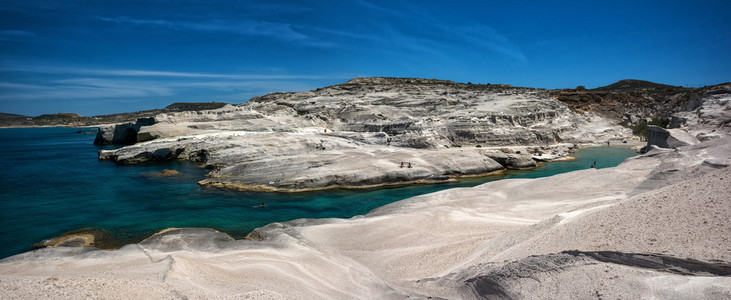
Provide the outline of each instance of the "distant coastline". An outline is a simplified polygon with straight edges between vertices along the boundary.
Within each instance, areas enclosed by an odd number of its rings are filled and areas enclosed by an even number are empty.
[[[716,87],[725,85],[725,83],[698,88],[688,88],[655,83],[641,80],[625,79],[609,85],[592,89],[586,89],[582,86],[572,89],[546,89],[545,91],[574,110],[587,111],[593,111],[611,118],[620,119],[624,117],[619,113],[636,105],[635,101],[650,100],[655,104],[644,107],[655,107],[654,111],[648,111],[648,115],[655,115],[669,108],[667,104],[676,105],[678,103],[667,103],[663,101],[671,95],[683,95],[679,99],[691,97],[693,93],[713,93]],[[30,116],[0,112],[0,128],[70,127],[96,127],[127,122],[132,122],[140,118],[150,117],[163,113],[190,111],[200,111],[220,108],[228,104],[223,102],[175,102],[164,108],[140,111],[91,116],[84,116],[74,113],[65,113],[45,114],[37,116]],[[438,80],[411,78],[384,78],[388,80],[399,80],[404,84],[429,84],[437,82],[467,87],[473,89],[482,88],[501,89],[512,88],[512,86],[503,84],[486,84],[458,83],[446,80]],[[355,78],[355,84],[362,78]],[[538,88],[527,89],[544,90]],[[598,102],[605,105],[596,105]]]
[[[161,113],[189,111],[199,111],[219,108],[224,106],[228,103],[216,102],[189,102],[191,103],[178,102],[161,109],[150,110],[102,115],[88,117],[73,113],[66,113],[46,114],[34,117],[14,114],[0,113],[0,128],[25,128],[48,127],[97,127],[114,124],[134,121],[140,118],[145,118],[154,116]]]

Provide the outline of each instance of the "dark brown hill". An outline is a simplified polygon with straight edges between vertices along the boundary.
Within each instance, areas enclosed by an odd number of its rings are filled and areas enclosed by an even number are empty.
[[[704,96],[721,93],[731,93],[731,83],[727,83],[699,88],[686,88],[661,84],[638,80],[622,80],[607,86],[589,90],[573,89],[551,90],[552,95],[575,111],[582,112],[590,111],[611,119],[628,126],[637,124],[640,120],[656,118],[669,119],[672,114],[677,112],[695,110],[702,104],[701,100]]]
[[[606,86],[593,89],[595,91],[622,91],[626,92],[631,91],[655,91],[660,92],[677,91],[681,91],[686,88],[681,87],[662,84],[647,81],[631,79],[625,79]]]
[[[13,114],[4,113],[0,113],[0,122],[6,120],[16,120],[29,118],[28,116]]]

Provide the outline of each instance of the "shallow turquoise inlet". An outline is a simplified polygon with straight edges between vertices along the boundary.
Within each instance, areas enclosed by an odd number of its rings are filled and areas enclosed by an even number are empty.
[[[406,198],[449,188],[471,186],[504,178],[534,178],[587,168],[596,160],[598,168],[614,167],[627,158],[636,154],[627,147],[600,147],[583,149],[575,154],[576,161],[548,163],[530,171],[507,171],[500,175],[462,180],[458,182],[430,185],[419,185],[366,190],[338,190],[293,194],[240,192],[199,187],[196,182],[202,179],[206,171],[191,163],[177,162],[131,166],[118,166],[113,163],[97,160],[97,151],[104,148],[93,145],[94,135],[77,134],[78,128],[30,128],[26,129],[0,129],[0,204],[0,258],[30,250],[30,245],[78,228],[93,227],[110,231],[116,239],[126,242],[136,242],[162,229],[170,227],[210,227],[226,232],[237,238],[242,238],[253,229],[270,223],[302,218],[350,217],[364,214],[377,207]],[[181,176],[160,177],[155,174],[166,168],[181,171]]]

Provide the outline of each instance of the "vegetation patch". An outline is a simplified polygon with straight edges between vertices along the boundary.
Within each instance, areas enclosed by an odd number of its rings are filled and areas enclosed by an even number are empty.
[[[647,125],[653,125],[658,126],[666,129],[670,122],[670,120],[665,118],[658,118],[656,117],[649,121],[644,119],[639,122],[635,125],[631,127],[634,135],[645,137],[647,137],[648,133]]]

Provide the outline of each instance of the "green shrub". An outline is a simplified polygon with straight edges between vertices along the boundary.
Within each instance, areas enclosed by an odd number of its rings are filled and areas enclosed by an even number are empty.
[[[665,118],[653,118],[648,124],[648,125],[652,125],[659,126],[666,129],[670,122],[670,120]]]
[[[665,118],[659,118],[655,117],[650,121],[648,122],[644,119],[639,122],[631,127],[634,135],[645,137],[649,136],[648,135],[647,125],[653,125],[665,128],[669,125],[670,120]]]

